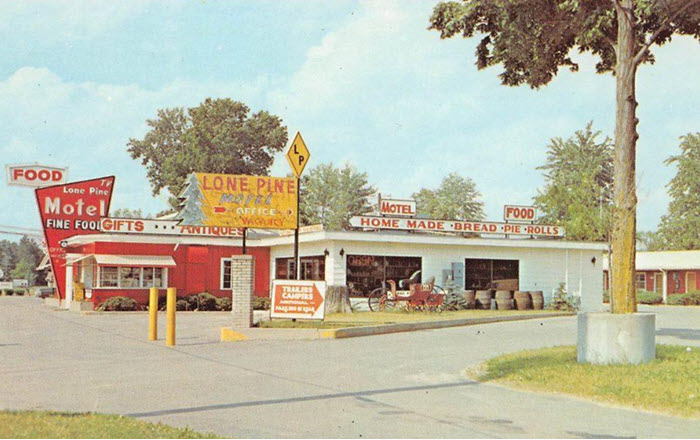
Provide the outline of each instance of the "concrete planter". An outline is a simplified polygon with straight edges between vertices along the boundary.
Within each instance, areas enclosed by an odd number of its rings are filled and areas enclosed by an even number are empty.
[[[637,364],[649,362],[655,358],[655,315],[649,313],[615,314],[604,312],[578,313],[578,331],[577,358],[579,363],[604,364]]]

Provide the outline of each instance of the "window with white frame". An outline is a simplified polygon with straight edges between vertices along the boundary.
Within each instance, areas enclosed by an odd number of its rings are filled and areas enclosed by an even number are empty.
[[[106,266],[104,267],[100,267],[100,273],[99,282],[100,287],[118,287],[118,267]]]
[[[107,266],[101,266],[98,268],[99,276],[99,288],[106,288],[137,289],[155,287],[163,288],[167,287],[167,269],[159,267],[129,267]]]
[[[646,290],[646,278],[645,273],[636,273],[636,288],[639,290]]]
[[[228,290],[232,288],[231,283],[231,276],[232,258],[223,258],[221,261],[221,269],[220,288],[223,290]]]

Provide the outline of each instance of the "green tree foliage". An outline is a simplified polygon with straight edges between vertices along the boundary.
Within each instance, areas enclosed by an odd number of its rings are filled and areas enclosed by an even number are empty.
[[[18,261],[17,250],[18,252],[18,244],[14,242],[7,240],[0,240],[0,267],[4,273],[6,279],[11,279],[11,272],[15,267]]]
[[[45,281],[43,273],[39,273],[35,271],[36,267],[40,264],[44,254],[42,250],[36,241],[24,235],[19,242],[13,242],[6,240],[0,241],[0,265],[5,275],[5,279],[19,278],[28,279],[31,285],[36,284],[43,284]]]
[[[186,177],[192,172],[205,172],[252,175],[267,175],[274,159],[274,154],[282,150],[287,142],[287,131],[280,118],[265,111],[260,111],[251,115],[250,110],[245,104],[229,99],[207,99],[198,106],[190,109],[176,108],[158,110],[156,119],[146,120],[150,129],[143,139],[129,139],[127,150],[133,159],[139,159],[147,169],[147,174],[155,196],[165,187],[174,197],[170,200],[174,208],[180,204],[175,197],[182,191]]]
[[[466,220],[483,220],[485,216],[483,210],[483,203],[480,199],[482,194],[477,190],[475,182],[471,178],[461,176],[455,173],[451,173],[442,180],[439,187],[435,190],[423,188],[412,195],[416,202],[417,212],[436,219],[468,221]]]
[[[11,272],[11,277],[14,279],[27,279],[30,286],[34,285],[35,275],[34,269],[37,267],[29,261],[25,259],[21,259],[14,268]]]
[[[667,250],[667,246],[665,241],[659,232],[660,231],[639,231],[637,234],[637,251],[660,251]]]
[[[668,185],[668,191],[671,199],[667,214],[662,217],[659,227],[659,233],[668,250],[695,250],[700,249],[700,133],[688,134],[681,138],[681,153],[676,156],[672,156],[665,161],[666,165],[674,164],[678,172]]]
[[[553,138],[547,148],[547,163],[537,168],[544,171],[545,185],[544,190],[539,190],[533,202],[541,214],[540,219],[541,223],[561,225],[566,228],[568,238],[574,240],[603,241],[608,240],[611,230],[611,217],[613,194],[613,145],[610,139],[606,138],[600,143],[597,139],[601,133],[592,131],[592,122],[585,129],[577,131],[569,139]]]
[[[359,172],[347,162],[343,168],[336,168],[332,163],[318,165],[313,168],[303,177],[300,192],[300,221],[302,225],[321,224],[328,230],[341,230],[347,228],[350,217],[366,213],[370,208],[370,196],[376,193],[376,189],[369,184],[367,174]]]
[[[440,32],[442,39],[460,35],[465,38],[481,37],[476,52],[476,65],[480,69],[496,65],[504,67],[500,77],[503,84],[513,86],[527,84],[535,88],[548,84],[563,66],[577,72],[579,66],[570,56],[573,48],[582,53],[589,52],[598,57],[597,73],[613,72],[616,66],[618,12],[624,7],[624,2],[620,0],[466,0],[441,2],[434,8],[429,28]],[[653,44],[662,45],[670,41],[674,34],[689,35],[700,39],[700,0],[633,0],[627,18],[634,22],[633,30],[636,50],[634,61],[638,64],[655,61],[649,50]]]

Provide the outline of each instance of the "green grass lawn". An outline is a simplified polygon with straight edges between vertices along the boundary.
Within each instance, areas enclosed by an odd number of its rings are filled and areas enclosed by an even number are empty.
[[[514,316],[538,314],[542,313],[563,314],[559,311],[543,310],[528,310],[524,311],[510,310],[501,311],[495,310],[469,310],[434,312],[395,310],[394,311],[376,312],[363,311],[341,314],[328,314],[323,322],[299,320],[295,322],[285,319],[278,319],[271,321],[264,321],[260,323],[260,327],[267,328],[336,328],[360,326],[431,321],[502,316]]]
[[[688,352],[685,346],[671,346],[657,345],[657,358],[648,364],[635,366],[629,365],[615,365],[605,366],[576,363],[576,347],[566,346],[527,351],[501,356],[487,361],[476,370],[468,372],[472,378],[485,382],[495,382],[527,390],[564,393],[610,403],[686,417],[700,418],[700,347],[693,347]]]
[[[217,438],[212,434],[205,434],[186,429],[177,428],[161,424],[154,424],[127,417],[116,415],[30,411],[0,411],[0,438]]]

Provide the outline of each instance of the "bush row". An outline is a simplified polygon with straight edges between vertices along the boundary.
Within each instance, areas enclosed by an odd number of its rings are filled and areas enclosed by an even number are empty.
[[[232,307],[231,298],[227,297],[218,298],[208,293],[204,293],[188,295],[183,297],[177,297],[176,306],[176,311],[231,311]],[[140,304],[135,300],[131,298],[122,296],[116,296],[108,299],[98,305],[97,310],[104,311],[135,311],[146,310],[149,308]],[[253,302],[253,306],[254,310],[268,310],[270,303],[269,298],[263,297],[254,297]],[[158,302],[158,309],[162,311],[166,309],[166,297],[161,296]]]
[[[18,296],[22,296],[26,294],[26,290],[24,289],[4,289],[3,291],[2,289],[2,294],[8,296],[16,295]]]
[[[690,292],[692,293],[677,294],[673,294],[668,296],[667,303],[669,305],[700,305],[700,292]]]
[[[668,294],[667,305],[700,305],[700,292],[689,292],[691,293],[677,294]],[[663,296],[659,293],[648,291],[640,291],[637,292],[637,302],[641,304],[653,305],[662,304],[663,302]],[[605,291],[603,296],[604,302],[608,303],[610,300],[609,292]]]

